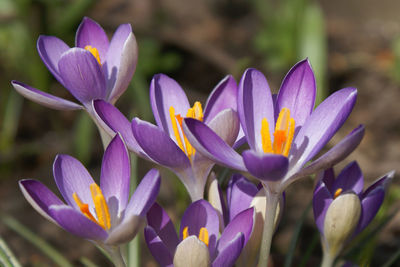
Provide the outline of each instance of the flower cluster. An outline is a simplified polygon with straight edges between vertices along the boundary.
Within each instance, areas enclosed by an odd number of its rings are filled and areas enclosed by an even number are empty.
[[[31,205],[47,219],[73,234],[92,241],[109,252],[116,265],[125,265],[118,247],[131,240],[144,227],[145,240],[152,255],[161,266],[232,266],[236,263],[241,266],[267,265],[272,236],[278,227],[285,205],[285,190],[289,185],[303,177],[319,173],[313,200],[315,220],[323,242],[325,266],[330,266],[345,245],[368,225],[376,214],[383,201],[387,186],[393,176],[392,171],[363,192],[363,176],[356,162],[351,163],[335,179],[332,167],[349,155],[360,143],[364,134],[364,127],[360,125],[327,152],[314,159],[343,124],[353,109],[357,96],[356,88],[345,88],[335,92],[314,109],[316,93],[316,82],[310,62],[306,59],[293,66],[284,79],[277,95],[272,94],[265,76],[257,69],[246,69],[238,85],[232,76],[227,76],[213,89],[204,106],[198,100],[191,106],[184,91],[176,81],[163,74],[154,75],[150,87],[150,99],[156,125],[136,117],[130,121],[113,105],[126,89],[135,70],[137,59],[137,45],[129,23],[119,26],[110,42],[99,24],[85,17],[77,30],[75,47],[71,48],[61,40],[52,36],[39,36],[37,47],[40,56],[51,73],[81,104],[75,103],[49,94],[17,81],[11,81],[14,88],[22,95],[40,104],[59,110],[85,109],[110,142],[104,142],[105,147],[99,186],[92,178],[84,166],[76,159],[67,155],[57,155],[53,167],[54,180],[64,200],[60,199],[38,180],[25,179],[19,182],[22,193]],[[156,201],[161,179],[158,170],[152,169],[144,177],[130,197],[130,152],[153,163],[171,169],[185,186],[192,202],[183,214],[178,235],[168,214]],[[233,175],[224,194],[211,170],[216,163],[239,172]],[[248,178],[259,180],[256,186]]]

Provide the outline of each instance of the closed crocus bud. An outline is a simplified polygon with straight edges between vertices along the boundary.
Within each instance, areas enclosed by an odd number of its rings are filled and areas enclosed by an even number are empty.
[[[346,241],[352,234],[357,226],[360,218],[361,212],[361,205],[359,197],[353,193],[345,193],[335,198],[329,207],[326,214],[324,224],[324,240],[327,251],[328,250],[332,257],[335,257],[341,249],[343,245]]]
[[[199,267],[206,267],[210,266],[210,256],[207,245],[195,236],[190,236],[184,240],[177,246],[175,254],[173,259],[173,263],[175,267],[184,267],[188,266]]]

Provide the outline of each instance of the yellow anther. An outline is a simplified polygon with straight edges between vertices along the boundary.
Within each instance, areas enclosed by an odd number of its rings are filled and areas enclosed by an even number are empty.
[[[101,63],[99,51],[97,50],[98,49],[89,45],[86,45],[84,49],[89,51],[95,58],[98,61],[99,65],[103,65]]]
[[[96,219],[94,217],[89,210],[89,205],[85,203],[83,203],[77,194],[78,193],[73,193],[73,198],[78,206],[80,210],[85,216],[91,220],[96,223],[98,223]]]
[[[271,141],[271,138],[269,130],[269,126],[268,122],[266,118],[263,118],[262,121],[261,132],[261,136],[262,146],[264,153],[273,153]]]
[[[194,116],[191,118],[194,118],[200,121],[203,121],[203,116],[204,118],[202,106],[200,102],[198,101],[197,100],[194,104],[192,109],[194,110]]]
[[[342,193],[343,189],[342,188],[338,188],[335,192],[334,195],[334,199],[335,199]]]
[[[183,240],[187,238],[189,236],[188,227],[187,225],[183,230],[182,234],[183,236]]]
[[[185,145],[186,153],[189,159],[191,159],[195,152],[195,150],[192,146],[188,140],[186,136],[183,132],[183,127],[182,125],[183,119],[180,115],[176,115],[176,119],[177,119],[182,131],[182,133],[184,140]]]
[[[98,224],[102,227],[107,230],[110,229],[111,225],[110,215],[107,203],[106,202],[103,194],[100,188],[97,184],[93,183],[90,185],[90,189],[94,203],[95,207],[96,214],[98,219]]]
[[[295,120],[292,118],[290,118],[289,123],[289,128],[287,132],[287,138],[284,149],[283,154],[283,155],[287,157],[289,153],[293,139],[295,130]]]
[[[179,147],[181,148],[181,150],[185,151],[184,149],[182,140],[177,126],[175,112],[175,110],[172,105],[169,109],[170,117],[173,130],[175,137]]]
[[[199,235],[199,240],[203,241],[206,245],[207,247],[209,244],[209,235],[207,229],[204,227],[203,226],[200,230]]]

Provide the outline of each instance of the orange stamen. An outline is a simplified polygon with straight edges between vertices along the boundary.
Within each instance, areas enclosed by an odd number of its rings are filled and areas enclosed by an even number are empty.
[[[100,55],[98,49],[89,45],[86,45],[84,49],[89,51],[95,58],[98,62],[99,65],[103,65],[101,64]]]
[[[199,232],[199,240],[203,241],[206,245],[207,247],[209,244],[209,235],[207,229],[204,227],[202,227]]]
[[[335,199],[342,193],[343,189],[342,188],[338,188],[335,192],[334,195],[334,199]]]
[[[188,230],[188,226],[186,226],[183,230],[182,234],[183,236],[183,240],[187,238],[189,235]]]

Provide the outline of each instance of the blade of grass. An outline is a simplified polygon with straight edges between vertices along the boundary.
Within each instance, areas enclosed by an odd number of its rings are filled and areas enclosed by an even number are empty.
[[[311,241],[302,257],[299,267],[303,267],[307,266],[308,260],[312,254],[312,253],[316,246],[319,242],[319,238],[320,236],[319,232],[315,232],[313,236]]]
[[[15,135],[17,130],[20,115],[22,107],[22,97],[18,95],[15,91],[10,91],[4,115],[3,121],[2,132],[0,136],[1,140],[0,141],[0,150],[6,150],[12,147],[14,142]]]
[[[300,219],[296,224],[295,229],[293,233],[288,252],[287,251],[285,261],[284,263],[284,267],[289,267],[291,266],[296,247],[300,234],[303,224],[312,206],[312,201],[310,201],[306,208],[303,212]]]
[[[12,217],[8,215],[2,215],[1,218],[2,222],[8,227],[14,231],[26,240],[32,244],[55,263],[57,266],[64,267],[73,267],[73,265],[59,252],[55,249],[43,239],[34,233],[18,221]]]
[[[92,262],[92,261],[85,257],[81,257],[79,261],[81,262],[83,266],[90,267],[98,267],[98,265]]]
[[[0,237],[0,264],[1,262],[2,266],[13,267],[21,267],[21,265],[15,257],[11,250],[10,249],[7,245],[5,241]]]
[[[95,126],[91,119],[85,112],[81,112],[75,126],[74,143],[74,149],[78,159],[84,163],[88,163],[90,160],[93,137],[95,129]]]

